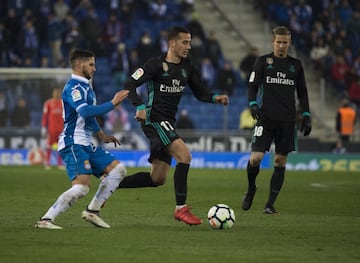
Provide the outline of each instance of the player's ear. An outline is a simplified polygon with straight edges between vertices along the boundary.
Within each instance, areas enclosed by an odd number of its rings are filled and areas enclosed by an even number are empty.
[[[79,59],[78,59],[74,61],[74,65],[76,69],[77,68],[81,67],[82,61]]]
[[[175,40],[169,40],[169,47],[174,47],[175,45]]]

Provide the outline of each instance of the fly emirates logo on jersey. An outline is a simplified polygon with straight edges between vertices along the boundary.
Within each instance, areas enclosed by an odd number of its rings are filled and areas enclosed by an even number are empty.
[[[161,84],[160,87],[160,91],[166,93],[182,93],[184,91],[185,87],[186,86],[181,86],[181,81],[176,79],[173,79],[172,82],[172,86],[168,86],[164,84]]]
[[[266,76],[266,83],[271,84],[277,84],[293,86],[294,84],[294,80],[286,78],[286,73],[281,72],[277,72],[276,75],[276,77]]]

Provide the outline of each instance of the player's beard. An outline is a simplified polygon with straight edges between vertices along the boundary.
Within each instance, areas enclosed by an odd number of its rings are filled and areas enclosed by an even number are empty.
[[[90,80],[91,79],[93,74],[89,73],[87,70],[83,69],[83,75],[86,79]]]

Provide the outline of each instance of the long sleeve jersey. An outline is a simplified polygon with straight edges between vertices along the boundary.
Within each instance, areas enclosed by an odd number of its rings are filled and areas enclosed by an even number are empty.
[[[261,109],[265,117],[273,120],[292,121],[296,119],[296,103],[295,92],[296,92],[301,108],[302,112],[310,112],[308,99],[308,95],[304,72],[301,62],[297,59],[290,56],[283,58],[278,58],[272,53],[260,57],[256,60],[253,71],[250,75],[248,97],[249,102],[256,101],[258,93],[258,91],[261,99]]]
[[[95,116],[101,115],[113,109],[114,105],[110,102],[107,102],[100,105],[96,105],[96,96],[94,91],[89,82],[86,78],[72,74],[71,79],[66,83],[62,94],[62,98],[64,110],[64,128],[59,137],[58,146],[58,151],[68,146],[75,144],[85,145],[86,146],[91,144],[91,135],[101,130],[95,118]]]
[[[202,79],[199,70],[192,64],[188,58],[182,60],[180,63],[176,64],[165,61],[165,55],[163,55],[158,57],[149,59],[144,65],[143,67],[137,69],[125,83],[125,89],[129,90],[129,98],[133,105],[140,109],[145,109],[145,104],[139,95],[137,94],[136,89],[146,82],[148,95],[148,100],[146,104],[147,116],[146,123],[163,121],[167,120],[173,123],[175,122],[178,105],[186,87],[189,86],[196,98],[200,101],[214,103],[213,96],[217,94],[212,93],[202,85]]]

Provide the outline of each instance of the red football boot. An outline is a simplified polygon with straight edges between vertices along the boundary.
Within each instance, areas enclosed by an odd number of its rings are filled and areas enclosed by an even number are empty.
[[[186,224],[191,225],[197,225],[202,224],[202,220],[194,215],[190,212],[190,208],[186,205],[180,209],[176,210],[175,209],[174,217],[176,220],[185,222]]]

